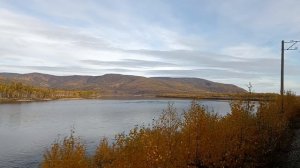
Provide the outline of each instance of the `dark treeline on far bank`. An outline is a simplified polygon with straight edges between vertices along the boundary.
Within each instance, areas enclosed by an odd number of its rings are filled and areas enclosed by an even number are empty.
[[[260,101],[271,101],[275,100],[278,95],[279,94],[273,93],[256,93],[246,92],[244,93],[230,93],[211,93],[193,94],[161,94],[156,96],[156,97],[167,98],[173,98],[192,99],[198,100],[202,99],[221,100],[241,100]]]

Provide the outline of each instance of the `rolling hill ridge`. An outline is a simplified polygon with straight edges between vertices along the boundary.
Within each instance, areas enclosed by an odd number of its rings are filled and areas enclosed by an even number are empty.
[[[115,74],[108,74],[100,76],[84,76],[80,75],[64,76],[58,76],[46,74],[36,73],[23,74],[11,73],[0,73],[0,81],[5,82],[21,82],[28,85],[58,89],[75,90],[94,90],[98,91],[103,95],[117,96],[120,95],[153,95],[153,96],[169,94],[199,94],[218,93],[222,94],[241,93],[246,92],[245,90],[237,86],[230,84],[226,84],[214,82],[208,80],[197,78],[181,78],[159,77],[147,77],[127,75]]]

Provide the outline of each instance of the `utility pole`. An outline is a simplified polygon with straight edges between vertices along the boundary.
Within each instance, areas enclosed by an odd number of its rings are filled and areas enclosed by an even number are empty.
[[[284,91],[284,49],[285,51],[284,47],[284,43],[285,43],[283,39],[281,42],[281,86],[280,93],[283,99]],[[283,103],[282,106],[283,108]]]
[[[284,47],[284,43],[285,43],[283,39],[281,42],[281,86],[280,90],[281,98],[281,111],[283,114],[284,110],[284,99],[283,101],[284,97],[284,49],[285,51]]]
[[[291,41],[285,42],[283,39],[281,42],[281,86],[280,90],[281,98],[281,111],[283,114],[284,110],[284,54],[285,50],[297,50],[299,48],[295,47],[294,47],[299,41],[293,40],[289,40]],[[285,49],[285,44],[290,44],[288,45],[290,46]]]

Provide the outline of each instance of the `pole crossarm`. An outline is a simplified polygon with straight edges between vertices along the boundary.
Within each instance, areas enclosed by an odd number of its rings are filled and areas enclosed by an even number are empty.
[[[296,50],[299,48],[297,47],[292,47],[294,46],[299,42],[300,42],[299,40],[290,40],[292,41],[284,42],[286,44],[292,44],[286,49],[283,50]]]

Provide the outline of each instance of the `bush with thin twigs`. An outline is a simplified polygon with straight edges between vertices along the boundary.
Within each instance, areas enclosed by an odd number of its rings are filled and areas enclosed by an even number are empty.
[[[54,143],[50,149],[46,151],[44,155],[44,159],[41,165],[42,168],[89,168],[90,166],[90,162],[86,154],[86,150],[85,145],[82,144],[79,139],[74,137],[72,132],[69,137],[64,138],[62,141],[58,141]]]

